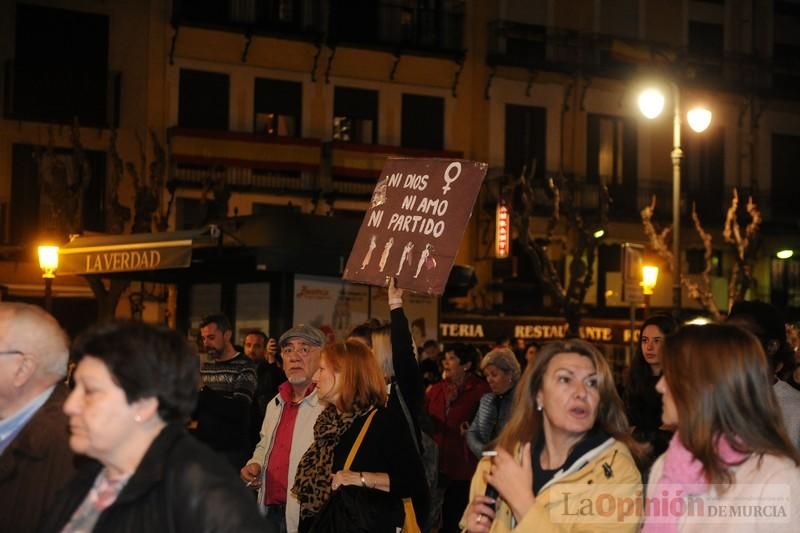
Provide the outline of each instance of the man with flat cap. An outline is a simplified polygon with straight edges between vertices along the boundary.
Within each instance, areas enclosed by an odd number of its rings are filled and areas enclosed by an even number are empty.
[[[321,347],[326,343],[325,335],[317,328],[307,325],[298,325],[288,330],[279,339],[284,371],[288,380],[279,387],[279,393],[268,403],[260,435],[260,440],[247,464],[241,470],[240,475],[248,485],[259,488],[258,499],[265,511],[267,519],[276,525],[282,532],[297,533],[299,521],[299,502],[290,490],[293,485],[299,461],[313,441],[313,430],[317,417],[324,410],[318,399],[312,377],[319,367]]]
[[[68,393],[63,382],[66,372],[69,352],[67,337],[54,318],[39,307],[20,303],[0,303],[0,518],[0,531],[36,531],[40,519],[51,508],[55,495],[72,476],[75,470],[73,454],[69,446],[68,420],[61,409]]]

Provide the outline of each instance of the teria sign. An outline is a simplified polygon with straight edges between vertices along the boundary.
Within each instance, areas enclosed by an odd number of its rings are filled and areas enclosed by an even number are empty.
[[[350,255],[343,277],[350,281],[386,287],[389,278],[396,277],[398,287],[428,294],[442,294],[476,198],[487,170],[487,164],[465,160],[390,158],[385,164]]]

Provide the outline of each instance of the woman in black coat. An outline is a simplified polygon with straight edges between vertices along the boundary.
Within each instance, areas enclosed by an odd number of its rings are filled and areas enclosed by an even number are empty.
[[[70,446],[75,452],[92,458],[63,490],[44,522],[43,531],[141,532],[146,531],[193,532],[274,532],[263,520],[252,497],[225,460],[187,434],[183,425],[191,412],[196,399],[199,370],[199,359],[179,334],[166,328],[131,322],[119,322],[94,327],[76,341],[75,352],[80,359],[75,374],[75,387],[63,407],[69,418]]]

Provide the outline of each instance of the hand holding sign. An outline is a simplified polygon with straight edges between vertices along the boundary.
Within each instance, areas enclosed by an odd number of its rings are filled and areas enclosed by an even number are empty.
[[[431,159],[401,159],[389,158],[385,164],[344,272],[344,279],[385,287],[390,276],[397,276],[397,286],[430,294],[442,294],[473,206],[487,169],[487,164],[463,160]],[[380,253],[379,261],[372,259]]]

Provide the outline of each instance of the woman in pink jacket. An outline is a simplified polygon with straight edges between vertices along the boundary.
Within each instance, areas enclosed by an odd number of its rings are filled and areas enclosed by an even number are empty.
[[[458,522],[467,504],[470,481],[477,465],[477,459],[468,448],[465,437],[466,431],[475,414],[482,396],[489,391],[488,384],[474,373],[478,365],[478,353],[475,348],[461,343],[446,347],[444,361],[444,379],[434,385],[427,391],[426,408],[433,424],[433,437],[439,448],[439,478],[437,494],[433,499],[431,507],[434,516],[441,502],[442,525],[440,533],[459,532]]]
[[[759,341],[749,333],[730,325],[685,326],[675,336],[667,337],[662,353],[663,376],[655,388],[662,394],[664,424],[678,428],[667,450],[653,465],[645,501],[645,532],[770,531],[797,531],[800,521],[800,455],[789,441],[772,388],[772,376]]]

